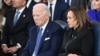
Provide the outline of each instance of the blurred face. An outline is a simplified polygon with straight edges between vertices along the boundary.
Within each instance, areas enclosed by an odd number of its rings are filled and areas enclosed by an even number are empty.
[[[68,11],[67,17],[67,21],[70,28],[76,28],[77,26],[77,21],[75,16],[72,11]]]
[[[100,10],[100,0],[91,0],[93,8],[99,10]]]
[[[19,9],[23,7],[24,6],[25,6],[26,1],[24,0],[12,0],[12,6],[15,8]]]
[[[11,5],[11,0],[4,0],[4,3],[7,5]]]
[[[33,18],[35,22],[36,25],[38,26],[42,26],[46,23],[48,19],[47,16],[48,16],[43,10],[42,5],[41,7],[37,7],[33,9]]]

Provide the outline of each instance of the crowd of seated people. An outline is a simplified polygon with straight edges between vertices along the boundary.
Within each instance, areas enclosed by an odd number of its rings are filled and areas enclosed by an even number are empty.
[[[99,44],[99,38],[100,36],[94,33],[98,32],[98,34],[100,34],[99,32],[100,20],[100,0],[0,0],[0,47],[0,56],[15,56],[13,55],[20,56],[99,56],[99,49],[100,42]],[[43,28],[42,34],[42,38],[38,38],[39,30],[39,28]],[[17,12],[19,11],[19,13],[17,16]],[[97,25],[99,25],[98,26],[94,26]],[[40,44],[37,43],[41,42],[40,43]],[[97,40],[98,38],[98,41],[95,40]],[[58,19],[58,23],[57,21]],[[91,23],[92,21],[92,25]],[[60,29],[61,28],[63,29]],[[59,32],[60,31],[62,32]]]

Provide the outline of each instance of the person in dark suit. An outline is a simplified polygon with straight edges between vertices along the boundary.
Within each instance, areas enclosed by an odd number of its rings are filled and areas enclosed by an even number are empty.
[[[100,22],[100,0],[91,0],[91,3],[93,7],[94,8],[90,10],[89,9],[87,13],[91,20],[91,21],[95,21]]]
[[[88,0],[83,0],[79,1],[81,0],[74,1],[76,0],[71,0],[71,7],[77,7],[75,8],[80,7],[82,7],[86,9],[87,1]]]
[[[63,44],[61,50],[59,54],[59,56],[93,56],[94,42],[94,38],[92,30],[92,25],[91,27],[90,21],[85,12],[86,11],[80,8],[71,8],[68,10],[67,19],[68,17],[67,21],[70,29],[66,31],[64,35],[64,39]]]
[[[12,10],[13,9],[12,4],[12,0],[2,0],[3,6],[4,11],[5,9],[5,17],[6,17],[8,13],[9,15],[10,10]]]
[[[63,0],[65,3],[69,5],[69,7],[75,7],[76,8],[81,7],[85,9],[86,11],[87,9],[89,0]]]
[[[14,55],[17,54],[17,56],[19,55],[21,51],[24,47],[28,38],[28,30],[30,23],[30,21],[32,18],[31,12],[25,7],[26,3],[26,0],[12,0],[12,6],[16,9],[9,11],[11,12],[7,15],[6,20],[5,26],[3,30],[2,46],[3,52],[8,55],[5,56],[12,56],[14,53]],[[18,10],[19,14],[16,13]]]
[[[23,56],[57,56],[59,52],[62,42],[63,38],[63,30],[57,23],[50,21],[49,22],[50,13],[48,8],[45,4],[41,3],[34,5],[33,10],[33,18],[35,22],[36,26],[34,26],[30,29],[29,38],[28,42],[27,43],[25,48],[24,49],[22,54],[20,55]],[[42,28],[42,34],[41,32],[42,36],[40,35],[39,34],[38,29],[41,28]],[[39,40],[40,38],[40,42]]]
[[[65,3],[60,0],[48,0],[48,2],[47,3],[49,8],[50,8],[50,4],[52,4],[51,7],[52,7],[51,18],[50,20],[52,21],[59,20],[66,21],[66,17],[65,13],[69,7],[69,6],[65,4]]]
[[[27,8],[31,10],[32,11],[33,6],[37,3],[33,0],[27,0],[27,5],[26,3]]]

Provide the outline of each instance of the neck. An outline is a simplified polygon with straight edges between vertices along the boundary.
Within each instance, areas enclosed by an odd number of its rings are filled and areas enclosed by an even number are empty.
[[[25,7],[23,6],[21,7],[15,8],[19,10]]]
[[[74,30],[76,30],[78,26],[77,24],[74,28]]]
[[[100,11],[100,9],[97,9],[97,11]]]

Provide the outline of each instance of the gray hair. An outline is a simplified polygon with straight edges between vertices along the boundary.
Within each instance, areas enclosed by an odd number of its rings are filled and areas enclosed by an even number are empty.
[[[50,11],[48,7],[48,6],[43,3],[39,3],[33,6],[33,11],[34,9],[35,8],[41,6],[45,7],[44,8],[43,13],[47,13],[49,16],[50,18],[51,14]]]

